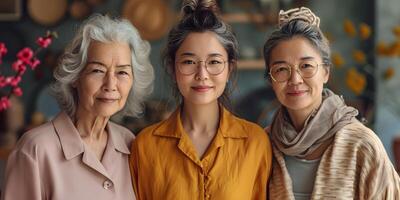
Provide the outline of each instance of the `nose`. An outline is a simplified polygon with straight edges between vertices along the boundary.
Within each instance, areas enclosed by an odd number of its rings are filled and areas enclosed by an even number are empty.
[[[207,80],[209,75],[207,70],[206,68],[205,61],[199,61],[196,75],[196,80]]]
[[[298,69],[292,69],[290,77],[288,81],[289,84],[294,85],[302,84],[303,83],[303,79]]]
[[[107,92],[116,91],[117,89],[117,79],[114,74],[115,73],[108,72],[104,78],[103,89],[103,90]]]

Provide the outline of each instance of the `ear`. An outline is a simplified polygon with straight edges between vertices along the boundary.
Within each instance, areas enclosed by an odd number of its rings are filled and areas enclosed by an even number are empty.
[[[330,67],[324,67],[324,73],[325,71],[324,78],[324,83],[325,85],[328,81],[330,76]]]

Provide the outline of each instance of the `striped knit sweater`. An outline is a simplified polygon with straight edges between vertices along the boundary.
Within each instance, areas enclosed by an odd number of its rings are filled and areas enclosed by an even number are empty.
[[[383,146],[379,139],[374,132],[357,121],[344,127],[336,133],[334,140],[324,153],[317,171],[312,195],[311,199],[329,199],[351,199],[374,200],[386,199],[391,200],[400,200],[400,179],[387,155]],[[292,182],[288,173],[282,153],[273,145],[273,150],[274,156],[272,174],[269,186],[269,195],[270,199],[287,200],[285,199],[294,200],[294,196],[292,191]]]

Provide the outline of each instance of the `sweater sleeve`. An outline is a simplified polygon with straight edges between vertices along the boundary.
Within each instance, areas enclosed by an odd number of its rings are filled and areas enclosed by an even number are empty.
[[[21,200],[25,199],[36,200],[40,200],[45,199],[41,181],[40,177],[41,177],[39,168],[38,163],[35,159],[23,152],[17,150],[11,153],[7,161],[6,174],[4,188],[2,192],[2,200]]]
[[[387,199],[400,200],[400,180],[399,176],[388,157],[386,152],[381,142],[377,136],[371,131],[371,134],[368,134],[366,140],[367,141],[360,150],[364,153],[361,154],[364,155],[361,159],[364,159],[363,166],[361,168],[359,189],[360,193],[360,199]]]

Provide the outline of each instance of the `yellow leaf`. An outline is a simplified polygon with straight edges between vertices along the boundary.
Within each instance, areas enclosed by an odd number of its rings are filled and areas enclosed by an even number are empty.
[[[371,34],[371,30],[370,26],[365,23],[361,23],[359,27],[360,35],[361,39],[363,39],[364,40],[369,38]]]
[[[382,42],[378,42],[376,50],[378,55],[388,55],[388,48],[387,46],[384,42],[380,41]]]
[[[387,53],[388,56],[396,56],[400,54],[400,41],[395,41],[397,42],[392,43],[390,47],[388,48]]]
[[[351,21],[347,19],[344,22],[344,31],[348,36],[352,37],[356,36],[356,29],[352,21]]]
[[[351,91],[358,95],[362,94],[366,86],[366,78],[364,74],[358,72],[355,68],[352,68],[348,70],[346,76],[346,84]]]
[[[390,67],[386,69],[384,73],[384,79],[387,80],[391,79],[395,74],[395,71],[393,67]]]
[[[392,30],[393,34],[397,37],[400,37],[400,26],[396,26],[395,27],[394,26]]]
[[[335,66],[339,68],[343,66],[345,62],[343,57],[338,53],[333,53],[332,56],[332,61]]]
[[[354,50],[353,53],[353,58],[356,62],[360,64],[364,64],[366,61],[366,56],[364,52],[360,50]]]

